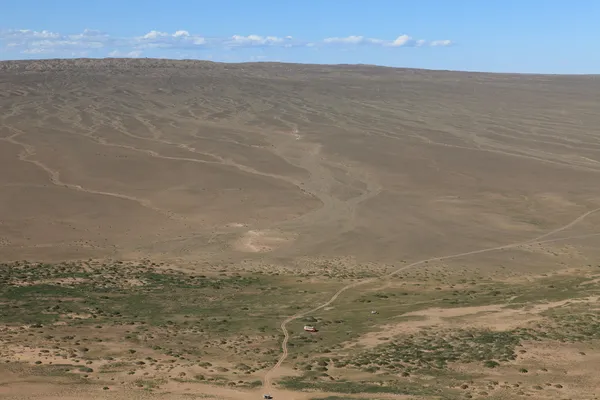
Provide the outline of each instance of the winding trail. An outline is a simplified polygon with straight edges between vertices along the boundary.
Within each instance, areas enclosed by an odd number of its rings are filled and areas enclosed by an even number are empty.
[[[271,390],[271,378],[275,372],[279,369],[288,356],[288,351],[289,333],[286,326],[291,322],[322,309],[332,304],[342,294],[350,289],[373,282],[380,279],[389,278],[401,272],[431,261],[438,261],[491,252],[519,247],[524,245],[554,242],[564,240],[596,236],[600,236],[600,233],[595,233],[584,235],[572,236],[545,240],[543,239],[566,230],[572,227],[586,218],[600,211],[600,208],[596,208],[581,215],[567,224],[532,239],[515,243],[461,253],[451,255],[436,257],[420,260],[398,268],[387,274],[377,277],[361,280],[345,286],[341,288],[331,296],[329,300],[322,304],[311,309],[298,313],[283,320],[280,327],[284,334],[284,338],[282,344],[282,353],[276,364],[266,373],[263,379],[263,390]]]
[[[82,187],[81,185],[63,182],[58,171],[52,169],[40,161],[29,158],[36,154],[35,149],[33,146],[15,140],[16,137],[22,134],[22,132],[18,132],[8,137],[0,138],[0,140],[22,147],[23,151],[18,154],[18,159],[35,165],[47,173],[50,181],[53,185],[85,193],[112,197],[135,202],[142,206],[165,216],[170,219],[178,219],[182,220],[184,219],[173,212],[156,207],[147,200],[123,194],[97,190],[90,189]]]

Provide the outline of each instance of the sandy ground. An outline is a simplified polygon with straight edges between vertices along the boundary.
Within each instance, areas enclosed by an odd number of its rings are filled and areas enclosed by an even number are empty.
[[[540,314],[547,310],[564,306],[582,303],[593,304],[598,301],[598,297],[589,297],[589,298],[566,300],[537,304],[522,308],[507,308],[508,304],[497,304],[485,306],[447,308],[432,308],[421,311],[411,312],[398,316],[412,318],[408,320],[379,327],[377,332],[370,332],[351,344],[351,346],[359,346],[364,349],[385,343],[397,335],[416,333],[426,328],[472,328],[489,329],[499,331],[505,331],[526,326],[535,321],[540,321],[544,319]]]
[[[363,67],[286,66],[278,64],[223,65],[214,63],[143,60],[55,60],[0,63],[0,254],[3,259],[42,258],[46,260],[108,256],[222,260],[258,257],[291,261],[312,254],[328,257],[353,256],[359,261],[384,262],[464,251],[519,240],[556,227],[600,203],[600,193],[596,184],[600,161],[599,122],[594,101],[599,82],[588,76],[556,76],[472,74]]]
[[[418,266],[442,257],[462,260],[484,249],[502,249],[505,244],[518,243],[528,267],[551,264],[550,258],[583,258],[577,245],[552,246],[551,240],[598,233],[600,198],[600,120],[597,97],[600,81],[590,76],[526,76],[408,70],[359,66],[309,66],[274,64],[227,65],[207,62],[140,60],[56,60],[0,63],[0,257],[3,261],[29,259],[48,261],[93,258],[175,260],[177,264],[257,262],[301,269],[306,260],[351,260],[350,267],[369,262],[391,272],[401,265]],[[535,313],[492,306],[444,311],[433,309],[410,316],[418,320],[383,327],[386,335],[443,324],[507,327],[536,320]],[[2,398],[133,398],[144,395],[126,388],[70,388],[44,379],[33,385],[11,375],[10,384],[0,385]],[[247,392],[196,385],[177,385],[161,395],[177,398],[192,393],[227,399],[249,398]],[[308,400],[308,394],[276,392],[277,398]],[[505,257],[502,262],[518,275],[524,266]],[[501,258],[485,254],[489,258],[476,266],[483,271]],[[361,339],[363,345],[371,345],[382,332]],[[586,245],[597,247],[597,236],[586,236]],[[270,378],[275,378],[285,370],[276,369]],[[22,360],[27,361],[27,351],[20,349]],[[525,243],[537,237],[544,243]]]
[[[35,399],[46,400],[56,400],[61,399],[72,400],[85,398],[94,400],[113,399],[157,399],[174,400],[196,398],[223,400],[261,399],[264,392],[260,390],[238,390],[222,387],[199,384],[174,382],[167,383],[151,393],[128,386],[109,384],[99,384],[89,383],[85,385],[72,385],[65,379],[38,377],[25,377],[21,374],[9,371],[0,365],[0,398],[10,400],[31,400]],[[276,389],[268,391],[275,399],[298,400],[309,400],[317,396],[321,397],[336,396],[336,393],[312,392],[302,393]],[[347,395],[347,398],[366,399],[396,399],[400,400],[412,398],[408,396],[389,394],[379,394],[375,396],[364,394]]]

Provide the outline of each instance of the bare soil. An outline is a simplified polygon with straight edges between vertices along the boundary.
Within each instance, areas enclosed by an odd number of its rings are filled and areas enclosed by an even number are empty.
[[[0,321],[0,354],[7,363],[0,367],[0,398],[188,398],[189,395],[220,399],[259,397],[266,388],[279,398],[409,398],[402,392],[385,389],[401,381],[421,398],[433,398],[426,372],[412,371],[410,376],[348,370],[330,359],[324,372],[321,358],[378,348],[407,335],[454,329],[487,329],[496,332],[546,325],[553,314],[575,306],[586,312],[596,312],[599,223],[600,222],[600,80],[595,76],[514,75],[385,68],[361,65],[322,66],[277,63],[220,64],[200,61],[106,59],[0,61],[0,260],[8,269],[21,259],[54,265],[73,260],[86,275],[95,261],[118,267],[94,278],[56,274],[36,279],[25,270],[11,275],[1,288],[0,307],[10,311],[11,321]],[[510,381],[510,389],[482,383],[481,364],[451,365],[452,372],[471,374],[473,382],[447,385],[447,396],[509,398],[520,396],[593,398],[598,383],[584,362],[598,358],[593,326],[584,332],[592,339],[581,341],[579,333],[568,333],[579,342],[523,342],[528,355],[486,371],[490,379]],[[143,323],[150,327],[141,343],[154,334],[183,352],[186,346],[202,348],[211,368],[185,359],[175,361],[149,346],[140,348],[136,361],[150,357],[135,373],[111,364],[134,361],[122,339],[127,327],[103,318],[102,329],[91,327],[100,314],[85,302],[108,304],[117,295],[135,304],[136,312],[128,316],[138,329]],[[98,336],[106,344],[87,354],[95,370],[85,379],[77,370],[64,377],[50,366],[73,359],[70,347],[48,354],[48,328],[53,335]],[[23,306],[23,316],[44,302],[77,305],[73,310],[52,311],[53,322],[42,329],[32,328],[13,311]],[[147,295],[151,286],[172,326],[152,325],[155,318],[135,296]],[[542,383],[542,376],[517,372],[547,362],[570,377]],[[153,287],[133,269],[122,276],[114,272],[123,266],[113,260],[153,265]],[[192,323],[226,323],[227,332],[212,327],[191,333],[186,324],[191,303],[200,310]],[[248,354],[261,354],[262,364],[253,373],[231,372],[231,367],[247,361]],[[324,329],[317,337],[300,336],[303,319],[315,316]],[[187,271],[194,277],[172,286],[163,283],[161,271]],[[222,282],[201,289],[198,276],[251,279],[220,287]],[[330,389],[380,379],[369,395],[362,386],[342,394]],[[310,380],[292,389],[287,377]],[[579,346],[589,357],[568,356]],[[372,327],[361,316],[373,308]],[[525,391],[516,380],[529,380]],[[214,381],[191,379],[202,374]],[[514,307],[531,299],[530,307]],[[87,298],[78,288],[92,290]],[[38,317],[50,318],[46,309]]]

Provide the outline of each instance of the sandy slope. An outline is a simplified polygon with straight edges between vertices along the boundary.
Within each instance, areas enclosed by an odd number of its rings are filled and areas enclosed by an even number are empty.
[[[142,60],[57,60],[0,63],[0,144],[1,162],[0,252],[4,258],[64,258],[148,255],[178,259],[271,257],[282,259],[313,254],[385,261],[461,251],[521,240],[562,224],[598,204],[597,174],[600,169],[600,146],[595,98],[599,81],[589,76],[525,76],[423,71],[357,66],[332,67],[277,64],[228,65],[205,62]],[[262,231],[271,232],[261,251],[248,252],[247,237]]]

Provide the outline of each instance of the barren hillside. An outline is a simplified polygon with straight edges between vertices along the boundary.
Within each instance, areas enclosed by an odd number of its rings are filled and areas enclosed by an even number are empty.
[[[600,79],[595,76],[507,75],[398,69],[350,65],[234,64],[170,60],[82,59],[0,62],[0,397],[8,399],[180,399],[192,397],[232,400],[259,398],[265,393],[288,400],[463,399],[564,398],[595,399],[600,383],[595,367],[600,359],[600,278],[598,245],[600,216]]]
[[[316,255],[385,262],[483,247],[536,236],[600,204],[600,117],[597,112],[600,81],[596,76],[539,76],[427,71],[360,66],[326,66],[283,64],[223,64],[195,61],[113,59],[81,60],[14,61],[0,63],[0,253],[3,259],[58,259],[113,256],[220,260],[259,257],[289,260]]]

